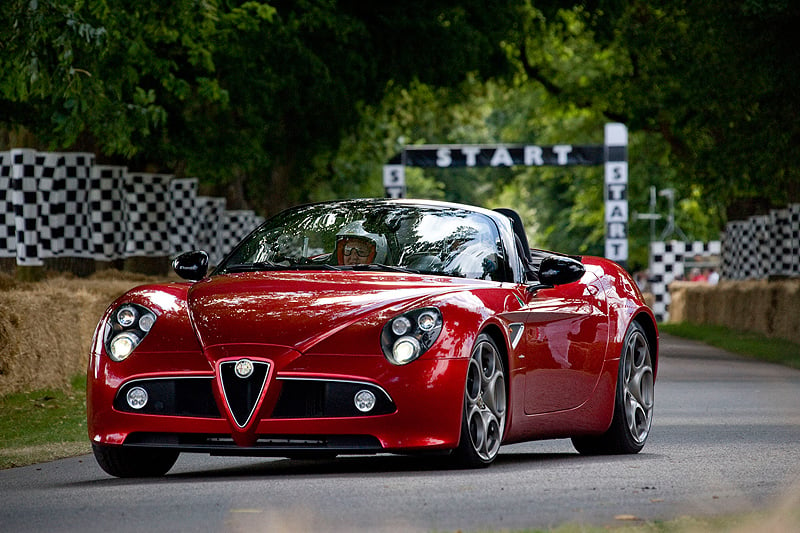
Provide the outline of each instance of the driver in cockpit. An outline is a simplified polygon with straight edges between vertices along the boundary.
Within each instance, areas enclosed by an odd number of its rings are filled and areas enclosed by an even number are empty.
[[[369,232],[365,230],[361,221],[357,221],[345,225],[336,235],[336,260],[338,265],[352,265],[376,263],[383,264],[387,254],[387,242],[385,236]]]

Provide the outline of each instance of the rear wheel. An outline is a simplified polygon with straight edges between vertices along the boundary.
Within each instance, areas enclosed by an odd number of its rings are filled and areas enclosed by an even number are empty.
[[[112,476],[125,478],[140,477],[156,477],[161,476],[171,469],[179,457],[179,451],[169,450],[134,448],[126,448],[119,446],[112,446],[92,444],[93,453],[98,463],[103,470]]]
[[[653,362],[650,347],[644,329],[637,322],[633,322],[627,331],[620,359],[613,419],[610,427],[604,434],[597,436],[576,437],[572,439],[573,445],[582,454],[619,454],[638,453],[643,447],[650,432],[654,403],[654,381]]]
[[[505,371],[499,349],[489,335],[482,334],[478,336],[470,359],[466,381],[461,434],[459,446],[454,452],[454,458],[458,466],[469,467],[482,467],[490,465],[495,459],[499,450],[505,426],[507,403]]]

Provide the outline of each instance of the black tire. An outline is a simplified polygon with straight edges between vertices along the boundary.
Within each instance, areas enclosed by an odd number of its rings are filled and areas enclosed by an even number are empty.
[[[127,448],[119,446],[113,446],[92,444],[93,452],[97,462],[104,471],[113,476],[123,478],[148,477],[157,477],[162,476],[168,472],[178,459],[179,452],[172,450],[136,448]]]
[[[572,438],[572,443],[579,453],[587,455],[616,454],[636,454],[643,448],[648,437],[652,420],[654,401],[654,381],[652,353],[645,331],[639,323],[633,322],[629,327],[624,340],[619,366],[613,418],[609,429],[601,435],[576,437]]]
[[[454,466],[464,468],[488,467],[495,459],[499,450],[504,432],[507,413],[506,373],[501,354],[495,342],[487,334],[480,334],[477,339],[473,348],[467,375],[462,413],[461,433],[459,445],[453,453]]]

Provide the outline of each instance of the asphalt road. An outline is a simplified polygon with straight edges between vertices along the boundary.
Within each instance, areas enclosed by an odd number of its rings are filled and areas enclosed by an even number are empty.
[[[494,466],[484,471],[439,470],[437,460],[390,456],[347,458],[319,462],[260,459],[223,458],[184,454],[167,477],[153,480],[118,480],[103,473],[90,455],[0,472],[0,531],[136,531],[403,531],[512,529],[556,526],[564,523],[621,524],[631,520],[669,519],[685,515],[712,515],[772,508],[792,497],[791,505],[800,505],[800,371],[747,361],[699,344],[672,338],[664,338],[656,394],[656,412],[652,432],[644,451],[636,456],[580,457],[566,440],[519,444],[503,448]]]

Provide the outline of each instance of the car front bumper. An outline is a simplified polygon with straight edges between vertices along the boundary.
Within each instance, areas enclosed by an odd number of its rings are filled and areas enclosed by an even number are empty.
[[[181,451],[231,455],[282,456],[309,453],[370,453],[454,449],[459,443],[467,360],[456,358],[424,357],[405,366],[394,366],[382,356],[306,355],[280,353],[275,347],[227,346],[215,354],[137,354],[138,361],[113,363],[102,352],[94,355],[90,364],[87,409],[90,440],[95,444],[177,449]],[[238,382],[220,372],[225,363],[244,359],[269,366],[262,388],[260,383]],[[361,414],[353,403],[356,392],[370,390],[377,399],[374,410]],[[127,393],[136,386],[146,390],[148,399],[144,407],[134,408],[127,403]],[[253,407],[249,417],[236,414],[236,403],[245,402],[244,412]]]

